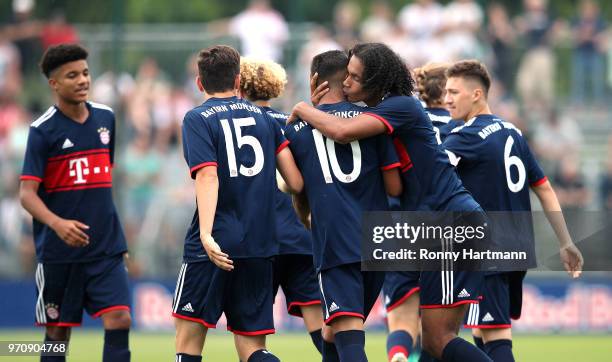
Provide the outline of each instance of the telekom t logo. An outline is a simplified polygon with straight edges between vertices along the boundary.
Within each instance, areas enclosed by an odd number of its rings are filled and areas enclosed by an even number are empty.
[[[89,174],[88,161],[89,160],[85,157],[79,158],[70,160],[69,165],[69,175],[72,177],[77,177],[73,184],[82,184],[87,182],[83,177]]]

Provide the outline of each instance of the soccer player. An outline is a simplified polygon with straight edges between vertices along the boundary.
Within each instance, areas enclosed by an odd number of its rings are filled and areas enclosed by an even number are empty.
[[[123,258],[127,251],[125,239],[112,198],[112,172],[115,136],[115,117],[113,111],[107,106],[87,101],[91,80],[87,62],[88,51],[78,45],[59,45],[49,48],[43,55],[40,65],[57,103],[31,124],[21,178],[20,197],[22,206],[34,217],[34,235],[38,264],[35,275],[38,294],[36,306],[36,324],[46,327],[45,341],[69,341],[72,327],[81,325],[83,309],[94,317],[101,317],[105,331],[103,361],[130,361],[128,339],[131,322],[128,280]],[[65,356],[57,357],[42,356],[40,361],[65,361]]]
[[[237,97],[240,87],[240,54],[229,46],[217,45],[199,52],[197,86],[205,95],[205,102],[185,115],[182,128],[184,156],[195,184],[197,209],[185,239],[183,263],[178,277],[172,310],[176,327],[176,360],[183,362],[201,361],[201,355],[208,328],[214,328],[222,313],[227,317],[227,328],[234,333],[234,340],[240,360],[245,362],[280,361],[265,348],[265,336],[274,332],[272,311],[273,303],[273,267],[271,257],[278,253],[275,231],[275,160],[283,177],[291,189],[299,192],[303,186],[303,181],[279,126],[260,108]]]
[[[384,133],[392,134],[401,164],[402,177],[405,187],[401,197],[403,210],[415,210],[456,212],[484,212],[462,185],[445,152],[438,145],[431,123],[417,99],[412,96],[413,80],[405,64],[400,57],[385,45],[378,43],[357,44],[349,53],[348,76],[344,82],[344,92],[351,102],[363,101],[370,107],[359,115],[347,120],[321,111],[303,102],[296,104],[289,119],[300,118],[329,138],[344,143]],[[420,296],[424,349],[436,358],[446,361],[490,361],[483,352],[457,335],[468,304],[478,302],[479,289],[484,279],[482,273],[474,272],[441,270],[420,273]],[[411,340],[405,346],[413,345]]]
[[[360,264],[361,220],[363,210],[388,210],[386,191],[393,196],[401,194],[401,181],[398,170],[399,163],[390,139],[385,134],[342,145],[324,137],[320,132],[302,121],[287,125],[285,132],[291,148],[304,177],[306,195],[311,211],[314,253],[323,310],[326,325],[323,361],[336,361],[339,355],[340,361],[366,361],[364,323],[380,292],[385,274],[381,272],[362,272]],[[360,114],[364,109],[346,101],[342,91],[342,81],[346,78],[348,58],[343,51],[328,51],[314,57],[311,66],[311,75],[317,73],[319,82],[327,82],[330,90],[321,98],[318,107],[323,115],[327,112],[346,118]]]
[[[277,239],[280,244],[279,253],[274,260],[274,296],[281,286],[285,295],[288,314],[303,318],[305,326],[318,350],[322,353],[322,330],[324,326],[319,297],[318,284],[314,267],[312,248],[312,235],[299,220],[293,207],[291,196],[276,188],[276,233]],[[288,115],[271,108],[270,100],[279,97],[283,91],[287,82],[286,73],[282,66],[274,62],[243,57],[240,62],[241,88],[242,96],[261,108],[284,129]]]
[[[531,212],[529,189],[535,192],[560,242],[560,253],[563,264],[572,277],[579,277],[583,262],[581,254],[573,243],[567,230],[555,192],[534,157],[520,130],[513,125],[492,114],[487,101],[488,92],[491,82],[488,71],[483,64],[475,60],[455,62],[447,71],[448,79],[446,86],[446,104],[454,120],[463,120],[465,124],[452,130],[442,146],[453,155],[454,164],[465,186],[486,211]],[[466,326],[473,328],[476,344],[482,347],[495,362],[514,361],[512,350],[511,318],[516,319],[521,315],[522,282],[526,272],[487,272],[482,302],[467,314]],[[526,235],[514,229],[512,233],[495,233],[495,239],[510,239],[505,245],[513,245],[512,240],[517,234]],[[532,231],[529,236],[533,244]]]

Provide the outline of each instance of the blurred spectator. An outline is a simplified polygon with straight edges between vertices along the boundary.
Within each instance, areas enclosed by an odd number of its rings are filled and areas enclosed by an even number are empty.
[[[482,10],[475,0],[454,0],[445,7],[443,15],[443,26],[445,45],[450,53],[450,59],[455,60],[478,57],[482,53],[477,36],[483,21],[483,15]]]
[[[41,40],[43,49],[46,49],[52,45],[79,43],[79,37],[75,28],[71,25],[67,23],[64,13],[60,11],[55,11],[51,16],[48,22],[42,27]]]
[[[566,155],[562,158],[558,169],[554,177],[553,184],[560,204],[564,210],[573,211],[584,209],[589,204],[590,194],[585,183],[584,177],[579,168],[579,163],[577,155],[570,153],[566,153]]]
[[[492,71],[495,77],[503,88],[502,93],[506,93],[512,89],[514,74],[514,50],[516,35],[510,21],[505,7],[501,3],[494,2],[487,9],[488,15],[487,36],[494,55]]]
[[[267,59],[279,62],[282,58],[283,45],[287,40],[289,36],[288,27],[282,15],[271,7],[268,0],[251,0],[247,9],[237,15],[231,20],[230,27],[230,32],[241,40],[241,54],[244,56],[251,56],[257,58]]]
[[[296,91],[296,98],[302,100],[310,100],[309,76],[310,72],[310,65],[313,57],[323,52],[330,50],[343,50],[340,44],[332,38],[329,31],[324,26],[317,26],[313,28],[308,37],[308,41],[302,47],[298,56],[298,66],[292,78]],[[287,92],[284,97],[284,99],[287,95]],[[293,103],[289,106],[292,107]]]
[[[356,3],[345,0],[336,4],[334,11],[333,36],[343,49],[351,49],[358,41],[358,33],[357,28],[361,13],[360,8]]]
[[[4,39],[0,33],[0,103],[2,99],[15,99],[15,98],[21,90],[22,85],[21,66],[21,61],[18,49],[11,43],[8,40]]]
[[[525,108],[531,110],[552,107],[554,96],[555,64],[555,57],[551,44],[560,24],[555,22],[551,17],[547,8],[548,0],[523,0],[524,12],[516,20],[516,26],[520,34],[524,37],[525,51],[519,67],[517,78],[517,90]]]
[[[129,73],[123,72],[117,76],[111,71],[107,71],[97,77],[93,83],[91,100],[114,107],[123,106],[127,101],[134,88],[134,80]]]
[[[18,48],[22,64],[22,69],[25,74],[31,74],[38,73],[38,61],[42,54],[42,50],[39,36],[41,32],[41,23],[37,21],[33,18],[34,0],[12,0],[13,13],[13,17],[7,31],[10,37],[14,42],[15,46]]]
[[[574,102],[578,104],[582,104],[587,101],[586,94],[590,89],[590,96],[589,100],[599,103],[603,102],[605,82],[603,75],[605,70],[604,50],[606,25],[604,20],[601,16],[598,4],[592,0],[582,0],[579,4],[579,17],[572,22],[572,32],[574,39],[574,45],[572,61],[572,97]]]
[[[612,136],[611,134],[608,140],[607,155],[605,159],[605,167],[604,171],[601,176],[600,181],[600,189],[601,205],[604,210],[609,212],[612,211]]]
[[[558,167],[558,163],[566,154],[577,154],[580,150],[583,140],[582,132],[578,124],[567,113],[559,114],[558,109],[552,109],[548,114],[548,116],[544,122],[538,122],[535,124],[534,143],[534,148],[545,171],[550,172]]]
[[[398,23],[406,33],[409,42],[419,53],[412,61],[413,66],[419,66],[431,61],[448,61],[448,54],[440,36],[443,24],[443,13],[444,9],[437,1],[431,0],[417,0],[404,6],[400,11],[398,18]]]
[[[361,40],[365,42],[378,42],[390,36],[394,28],[392,11],[388,3],[384,0],[376,0],[371,5],[369,16],[361,23]]]

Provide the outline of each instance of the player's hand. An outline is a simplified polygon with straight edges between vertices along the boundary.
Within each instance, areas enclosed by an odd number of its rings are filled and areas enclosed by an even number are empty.
[[[318,77],[318,73],[314,73],[310,80],[311,101],[314,106],[318,105],[321,99],[329,90],[328,81],[323,82],[318,86],[316,86]]]
[[[89,245],[89,237],[84,231],[89,229],[89,226],[80,222],[76,220],[60,219],[50,226],[63,241],[67,244],[72,247],[83,247]]]
[[[222,252],[220,247],[218,244],[210,234],[206,234],[203,236],[201,236],[201,241],[207,254],[212,262],[217,266],[223,270],[228,271],[232,271],[234,268],[233,263],[228,254]]]
[[[578,278],[582,271],[584,261],[581,253],[577,247],[573,243],[568,246],[560,248],[560,257],[565,269],[572,278]]]

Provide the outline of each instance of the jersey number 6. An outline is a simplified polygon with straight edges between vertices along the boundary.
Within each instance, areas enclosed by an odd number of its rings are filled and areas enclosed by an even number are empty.
[[[524,186],[526,178],[526,171],[523,163],[518,156],[511,156],[510,154],[512,147],[514,144],[514,139],[510,135],[505,143],[504,152],[504,163],[507,183],[510,190],[514,193],[516,193],[522,190]],[[512,181],[512,179],[510,171],[512,166],[516,166],[518,173],[518,179],[516,183]]]

